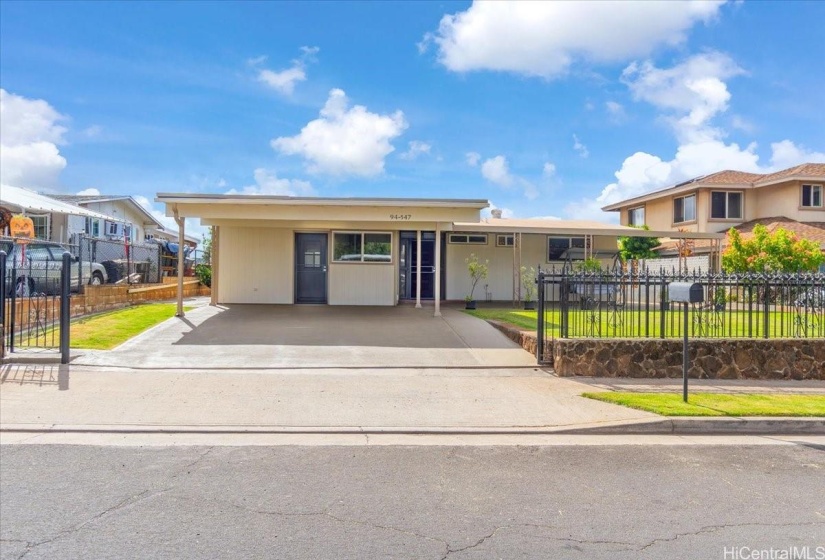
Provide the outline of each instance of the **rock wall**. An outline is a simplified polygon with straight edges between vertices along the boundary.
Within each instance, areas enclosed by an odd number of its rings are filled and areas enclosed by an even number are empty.
[[[825,380],[825,339],[718,339],[706,340],[691,339],[689,343],[690,365],[689,376],[693,378],[714,379],[802,379]],[[558,339],[547,343],[544,362],[553,364],[554,371],[561,376],[655,378],[682,377],[682,341],[653,339]],[[534,356],[538,353],[536,331],[525,331],[507,323],[491,320],[487,321]]]
[[[703,340],[692,339],[689,344],[690,364],[689,376],[693,378],[712,379],[804,379],[825,380],[825,339],[725,339]],[[560,339],[553,342],[553,364],[555,372],[562,376],[584,376],[649,378],[682,377],[682,342],[677,340],[625,339]]]

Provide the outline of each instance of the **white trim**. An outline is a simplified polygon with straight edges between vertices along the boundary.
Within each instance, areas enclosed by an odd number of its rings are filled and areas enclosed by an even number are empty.
[[[170,204],[178,203],[203,204],[277,205],[306,206],[392,207],[404,207],[471,208],[480,209],[487,208],[489,204],[488,200],[474,199],[419,199],[397,198],[333,198],[311,197],[294,197],[251,195],[215,195],[172,193],[158,193],[155,202]]]
[[[723,189],[711,189],[709,197],[709,211],[708,218],[711,220],[720,220],[727,221],[744,220],[744,201],[745,197],[743,191]],[[713,195],[716,193],[720,193],[725,194],[725,217],[717,217],[713,216]],[[739,208],[739,216],[734,217],[730,216],[730,194],[736,194],[740,195]]]
[[[810,209],[823,208],[825,205],[825,200],[823,200],[825,194],[825,190],[822,184],[807,183],[800,186],[800,209]],[[810,187],[811,191],[810,196],[811,202],[813,202],[815,188],[819,191],[819,204],[817,205],[812,204],[808,205],[803,205],[804,191],[804,187]]]

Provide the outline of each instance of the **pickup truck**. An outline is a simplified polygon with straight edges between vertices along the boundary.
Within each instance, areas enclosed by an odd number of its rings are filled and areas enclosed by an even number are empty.
[[[26,296],[37,293],[54,295],[60,293],[60,274],[62,266],[62,254],[69,249],[59,244],[31,241],[24,246],[11,240],[0,240],[0,250],[5,251],[7,255],[6,264],[6,284],[4,288],[8,295]],[[72,291],[78,291],[81,284],[100,285],[107,282],[107,271],[101,264],[89,261],[81,261],[74,256],[71,261],[70,287]]]

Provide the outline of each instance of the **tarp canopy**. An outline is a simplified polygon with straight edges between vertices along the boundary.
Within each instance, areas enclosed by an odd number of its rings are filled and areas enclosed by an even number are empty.
[[[0,188],[0,203],[11,210],[19,212],[42,213],[59,213],[101,219],[114,222],[127,223],[122,219],[116,218],[42,195],[28,189],[2,184]]]

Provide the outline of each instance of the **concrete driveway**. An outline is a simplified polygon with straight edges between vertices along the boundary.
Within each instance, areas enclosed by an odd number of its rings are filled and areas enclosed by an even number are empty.
[[[256,305],[231,305],[219,307],[203,306],[188,312],[184,319],[171,319],[111,351],[86,353],[72,362],[79,365],[152,368],[245,369],[377,368],[444,367],[508,367],[535,366],[535,358],[483,321],[454,309],[443,309],[443,317],[434,317],[431,309],[417,309],[410,307],[356,307]]]

